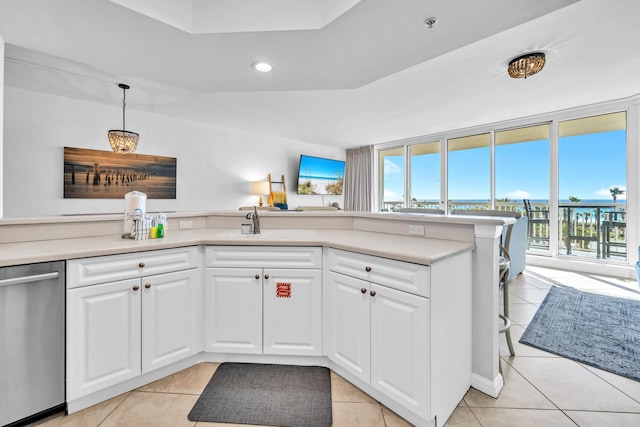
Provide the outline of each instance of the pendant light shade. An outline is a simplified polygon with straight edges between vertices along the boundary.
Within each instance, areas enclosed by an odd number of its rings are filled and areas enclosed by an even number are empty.
[[[508,69],[509,75],[513,78],[526,78],[540,72],[543,68],[546,62],[545,54],[541,52],[535,52],[533,53],[529,53],[513,59],[509,62]]]
[[[125,118],[126,96],[126,91],[130,86],[121,83],[118,86],[123,89],[123,123],[122,130],[109,130],[108,137],[110,144],[114,152],[125,153],[132,153],[136,150],[139,139],[139,134],[137,133],[125,130]]]

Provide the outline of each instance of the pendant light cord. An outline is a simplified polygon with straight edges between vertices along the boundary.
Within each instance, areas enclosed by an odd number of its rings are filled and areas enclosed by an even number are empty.
[[[125,121],[125,116],[126,98],[126,89],[127,88],[123,87],[123,125],[122,130],[124,131],[126,130]]]
[[[123,89],[123,124],[122,131],[124,132],[126,131],[125,122],[125,118],[126,98],[126,90],[129,89],[129,86],[123,83],[119,83],[118,86]]]

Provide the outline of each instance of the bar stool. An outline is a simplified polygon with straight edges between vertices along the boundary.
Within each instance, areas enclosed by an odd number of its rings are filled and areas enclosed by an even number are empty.
[[[509,350],[511,356],[515,356],[515,352],[513,346],[510,332],[511,322],[509,318],[509,294],[508,289],[510,262],[509,252],[507,248],[511,233],[512,223],[504,227],[507,227],[505,239],[506,247],[504,245],[500,245],[501,255],[499,259],[499,288],[503,293],[503,313],[498,315],[503,322],[503,325],[499,327],[499,333],[505,333]]]

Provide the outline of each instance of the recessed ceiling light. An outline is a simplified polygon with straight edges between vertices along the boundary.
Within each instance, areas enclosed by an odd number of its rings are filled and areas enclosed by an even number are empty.
[[[273,66],[270,64],[266,62],[254,62],[251,67],[257,71],[264,73],[270,72],[273,70]]]

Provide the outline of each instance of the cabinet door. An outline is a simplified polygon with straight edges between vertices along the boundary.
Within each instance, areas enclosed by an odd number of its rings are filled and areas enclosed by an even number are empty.
[[[370,288],[369,282],[329,271],[327,283],[327,330],[325,335],[327,348],[327,354],[330,359],[367,383],[370,381]]]
[[[206,300],[205,325],[205,351],[210,351],[228,353],[241,353],[262,354],[262,269],[254,268],[250,269],[226,268],[206,268],[206,285],[205,295]]]
[[[141,332],[140,315],[140,300],[141,296],[140,279],[132,279],[122,281],[68,290],[67,315],[67,400],[72,400],[140,375],[140,336]]]
[[[305,269],[264,269],[264,294],[263,337],[265,354],[306,355],[322,356],[322,270]]]
[[[194,269],[142,278],[142,372],[144,373],[178,361],[197,353],[198,349],[198,306],[199,296],[198,271]]]
[[[372,291],[376,293],[371,298],[371,385],[426,419],[430,419],[430,360],[429,356],[430,330],[430,303],[429,299],[373,284]],[[440,328],[448,325],[439,325]],[[448,351],[446,348],[439,351]]]

